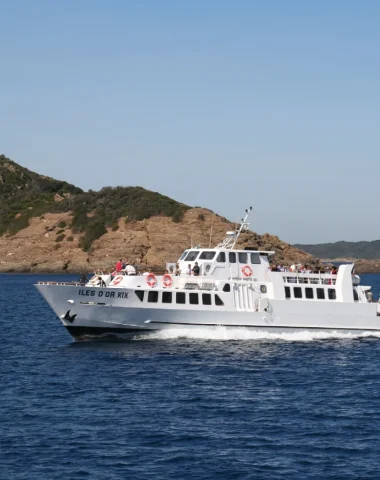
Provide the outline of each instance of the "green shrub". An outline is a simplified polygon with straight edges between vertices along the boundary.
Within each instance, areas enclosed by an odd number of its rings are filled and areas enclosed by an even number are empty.
[[[62,221],[59,222],[57,226],[61,229],[62,229],[66,228],[67,224],[66,222],[62,220]]]
[[[70,242],[72,242],[74,240],[73,236],[69,236],[69,238],[68,236],[66,240]]]
[[[55,241],[57,242],[61,242],[65,237],[65,236],[66,235],[62,234],[57,236]]]
[[[57,231],[56,234],[58,235],[62,234],[65,230],[63,229],[61,229]]]
[[[173,214],[172,219],[172,221],[176,223],[180,223],[182,221],[184,214],[182,210],[178,210]]]
[[[29,215],[25,214],[23,214],[23,215],[14,220],[12,224],[10,226],[8,230],[8,231],[10,235],[14,235],[19,231],[29,226]]]
[[[89,251],[93,241],[99,238],[107,232],[107,230],[103,222],[99,220],[93,220],[88,226],[83,237],[80,240],[79,244],[81,248],[85,251]]]
[[[204,221],[205,219],[205,218],[204,214],[199,214],[198,217],[199,220]]]

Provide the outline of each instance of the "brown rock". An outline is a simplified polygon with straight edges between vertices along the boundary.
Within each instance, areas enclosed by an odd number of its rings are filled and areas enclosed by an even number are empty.
[[[73,233],[67,226],[64,240],[57,243],[54,231],[60,221],[65,221],[69,226],[71,222],[71,213],[44,214],[44,219],[32,218],[29,226],[13,236],[0,236],[0,271],[5,272],[79,272],[97,270],[112,271],[118,258],[128,259],[132,263],[162,267],[168,262],[175,262],[184,250],[189,247],[199,245],[205,248],[213,247],[223,240],[226,231],[235,229],[234,224],[206,209],[194,208],[187,211],[181,223],[175,223],[169,217],[157,216],[141,221],[126,222],[124,218],[119,219],[117,231],[111,230],[94,242],[90,252],[84,252],[79,246],[80,235]],[[265,234],[261,236],[254,232],[249,232],[242,234],[237,248],[249,247],[275,251],[274,263],[294,264],[292,263],[314,264],[317,260],[310,255],[291,247],[276,236]],[[69,236],[73,237],[74,241],[66,241]]]

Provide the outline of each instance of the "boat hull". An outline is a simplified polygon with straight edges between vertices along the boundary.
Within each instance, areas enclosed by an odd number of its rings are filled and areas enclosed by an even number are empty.
[[[118,335],[134,336],[140,333],[169,329],[191,329],[203,327],[213,328],[222,326],[228,328],[246,328],[251,330],[281,333],[303,330],[352,332],[359,333],[367,331],[380,331],[380,316],[377,316],[377,304],[358,303],[270,300],[267,308],[261,311],[238,311],[234,309],[205,308],[200,305],[194,306],[186,305],[187,308],[178,308],[178,305],[162,305],[152,307],[147,303],[142,303],[131,289],[94,289],[75,286],[41,284],[36,286],[71,335],[77,339],[89,336]]]

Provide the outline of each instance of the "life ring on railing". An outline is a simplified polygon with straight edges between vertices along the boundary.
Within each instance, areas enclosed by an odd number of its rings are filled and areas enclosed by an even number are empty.
[[[157,281],[155,275],[152,273],[150,273],[150,274],[146,276],[146,280],[147,284],[151,287],[154,287],[156,285]]]
[[[165,274],[162,279],[163,286],[167,288],[170,288],[173,282],[172,278],[169,274]]]
[[[248,265],[246,265],[242,267],[242,272],[245,277],[251,277],[253,273],[251,267]]]
[[[113,285],[117,285],[122,281],[123,277],[122,275],[118,275],[113,281]]]

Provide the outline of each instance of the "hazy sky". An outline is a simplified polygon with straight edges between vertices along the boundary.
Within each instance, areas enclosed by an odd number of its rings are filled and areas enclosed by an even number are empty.
[[[58,2],[35,0],[0,0],[0,152],[31,170],[73,183],[85,189],[98,189],[106,185],[138,185],[170,196],[189,205],[209,208],[232,220],[239,218],[246,207],[253,204],[252,228],[260,233],[270,232],[289,242],[312,243],[342,240],[371,240],[380,238],[380,175],[378,171],[380,150],[380,1],[362,0],[245,0],[171,0],[67,0]]]

